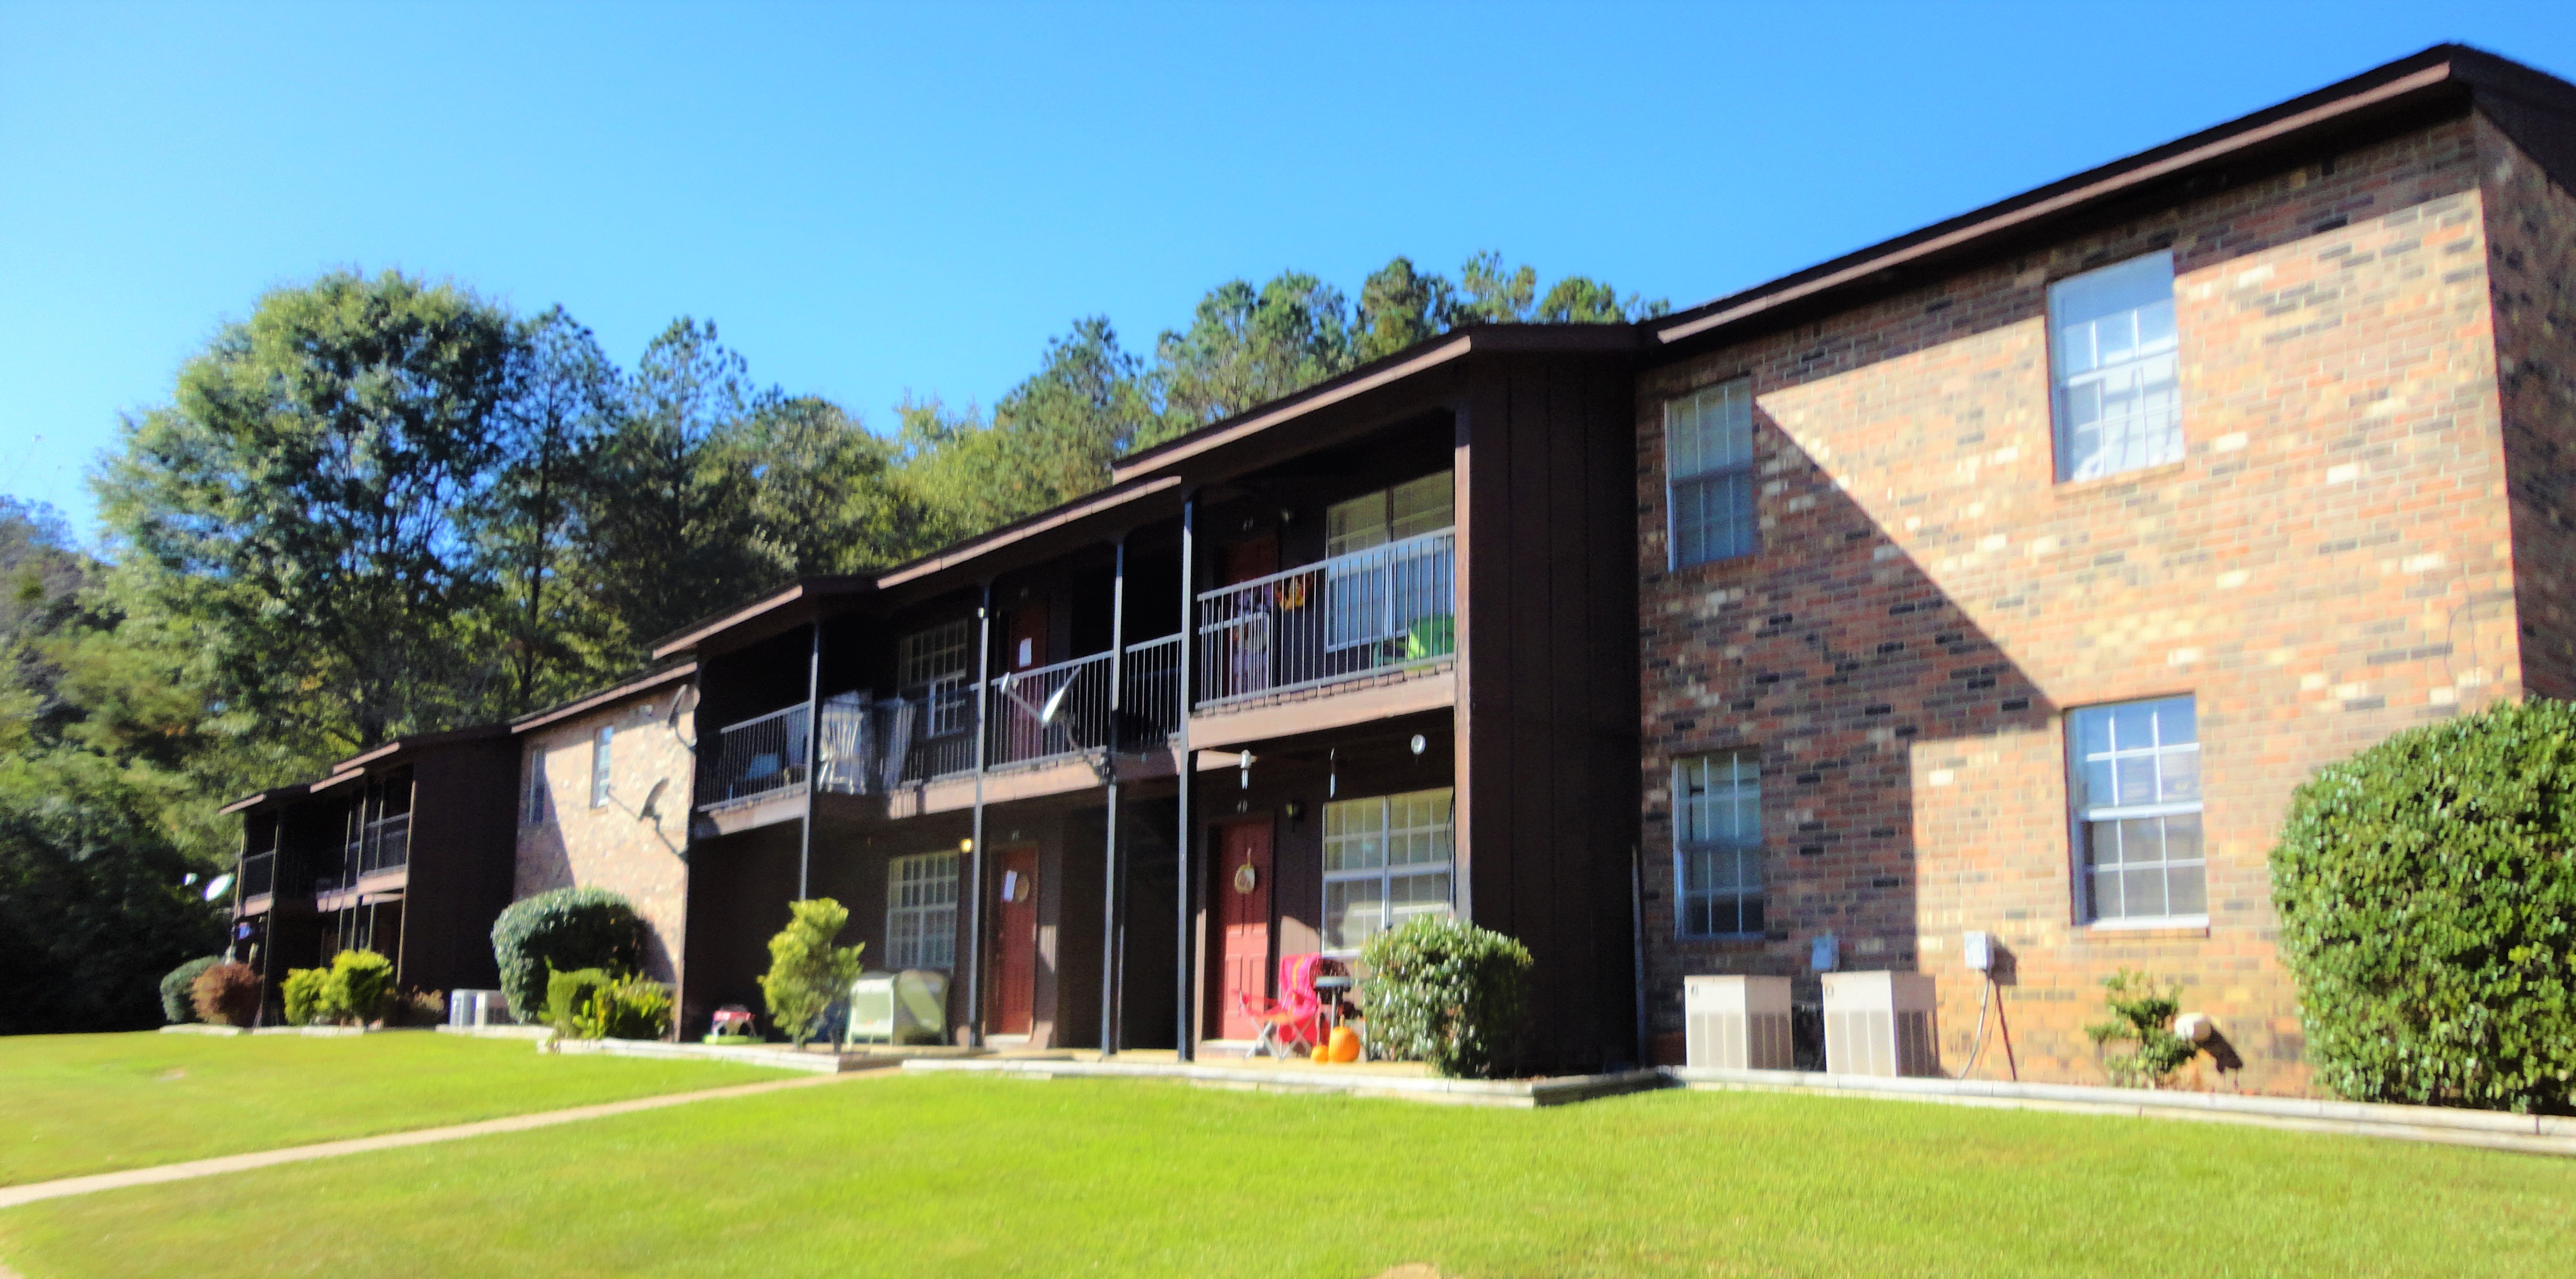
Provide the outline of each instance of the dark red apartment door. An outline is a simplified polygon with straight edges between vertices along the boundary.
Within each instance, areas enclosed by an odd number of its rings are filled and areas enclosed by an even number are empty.
[[[1000,849],[997,858],[1000,872],[995,886],[994,989],[987,1031],[994,1034],[1028,1034],[1032,1028],[1036,977],[1038,909],[1035,878],[1039,851],[1030,845]]]
[[[1226,823],[1219,827],[1217,871],[1212,885],[1217,899],[1222,1038],[1241,1040],[1256,1037],[1260,1023],[1246,1005],[1256,1006],[1268,993],[1267,975],[1270,963],[1272,844],[1272,825],[1267,817]]]

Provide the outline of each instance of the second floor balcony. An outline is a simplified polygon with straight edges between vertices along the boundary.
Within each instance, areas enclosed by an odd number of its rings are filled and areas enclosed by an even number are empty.
[[[1200,593],[1197,598],[1198,706],[1216,706],[1298,691],[1447,659],[1455,653],[1455,529],[1441,529]]]

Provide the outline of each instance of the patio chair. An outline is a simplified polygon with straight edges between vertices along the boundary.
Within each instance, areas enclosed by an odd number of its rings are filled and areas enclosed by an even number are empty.
[[[1284,955],[1279,962],[1278,983],[1281,999],[1273,1000],[1246,993],[1240,997],[1244,1012],[1260,1025],[1252,1048],[1246,1052],[1247,1057],[1265,1052],[1275,1058],[1287,1059],[1293,1050],[1309,1054],[1322,1040],[1325,1008],[1314,983],[1326,965],[1339,966],[1321,954]]]

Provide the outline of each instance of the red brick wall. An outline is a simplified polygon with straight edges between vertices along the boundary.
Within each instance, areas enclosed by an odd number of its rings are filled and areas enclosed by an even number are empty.
[[[2570,264],[2576,262],[2576,199],[2490,124],[2479,122],[2478,141],[2490,237],[2489,264],[2511,499],[2513,557],[2526,686],[2532,693],[2576,699],[2576,281],[2571,281]]]
[[[695,715],[684,712],[674,721],[667,713],[680,685],[656,688],[523,735],[514,900],[563,887],[604,887],[627,897],[647,926],[645,970],[656,981],[679,982],[687,911],[686,832],[692,809],[693,758],[688,745]],[[613,726],[609,804],[590,806],[593,734],[603,725]],[[526,768],[541,759],[549,797],[541,822],[525,822]],[[639,816],[656,783],[667,783],[654,807],[658,820]]]
[[[2295,991],[2275,960],[2266,857],[2289,792],[2315,768],[2403,728],[2520,691],[2476,134],[2467,120],[2388,141],[1813,324],[1648,371],[1639,384],[1641,619],[1649,1001],[1657,1031],[1679,1030],[1681,975],[1702,972],[1804,973],[1809,938],[1834,930],[1847,968],[1919,968],[1939,978],[1944,1067],[1962,1067],[1981,987],[1959,962],[1961,930],[1995,931],[2014,959],[2002,1000],[2022,1078],[2094,1082],[2104,1078],[2081,1026],[2104,1015],[2099,980],[2124,965],[2180,981],[2184,1008],[2215,1015],[2251,1090],[2304,1087]],[[2153,931],[2094,928],[2075,919],[2060,716],[2069,707],[2184,692],[2195,696],[2203,750],[2210,925]],[[2046,282],[2165,245],[2175,251],[2186,460],[2090,483],[2055,483],[2045,320]],[[1675,941],[1669,767],[1675,755],[1741,744],[1762,748],[1769,935],[1756,942]],[[1763,550],[1737,561],[1666,571],[1661,405],[1667,397],[1745,373],[1754,379]],[[1977,1075],[2000,1078],[2006,1063],[1991,1040]]]

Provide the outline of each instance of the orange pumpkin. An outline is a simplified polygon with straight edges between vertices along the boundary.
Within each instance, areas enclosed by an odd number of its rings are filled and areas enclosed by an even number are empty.
[[[1311,1061],[1316,1064],[1327,1064],[1331,1059],[1329,1046],[1319,1044],[1312,1049],[1310,1056]]]
[[[1355,1062],[1360,1055],[1362,1044],[1359,1036],[1352,1027],[1340,1026],[1334,1028],[1329,1037],[1328,1047],[1318,1052],[1329,1051],[1331,1061],[1341,1063]]]

